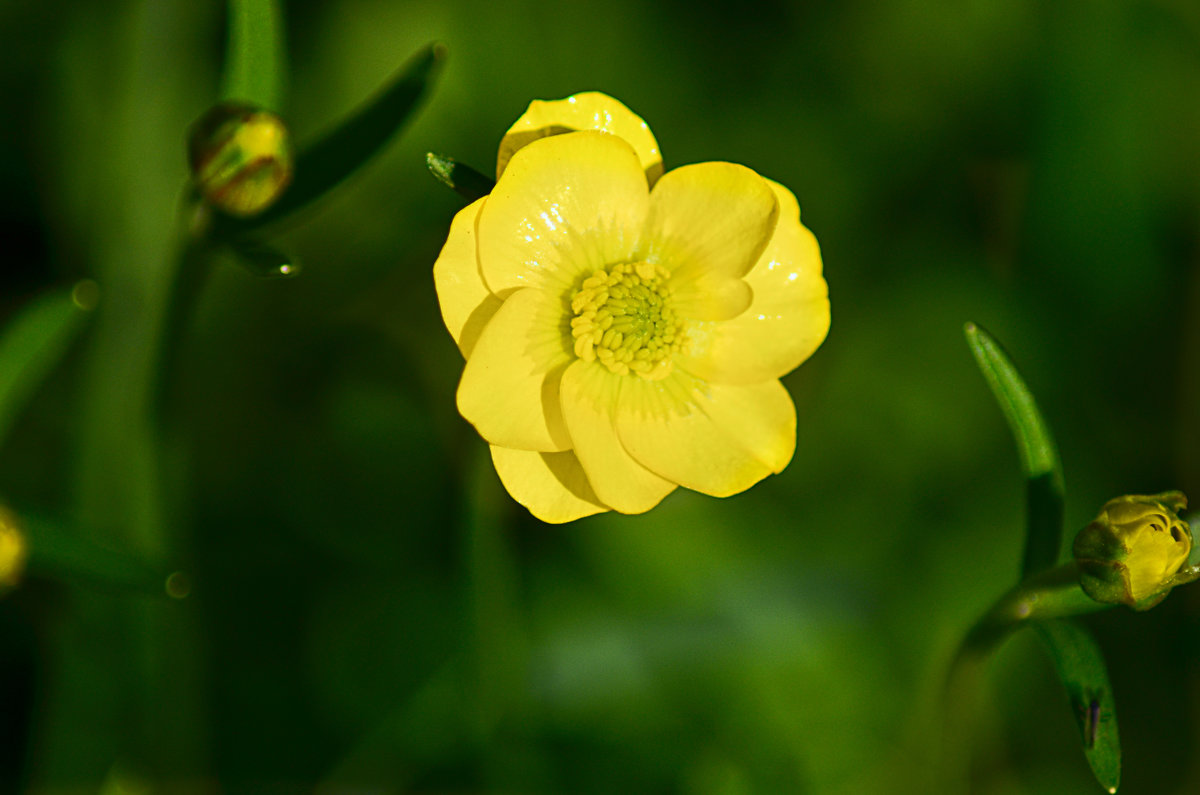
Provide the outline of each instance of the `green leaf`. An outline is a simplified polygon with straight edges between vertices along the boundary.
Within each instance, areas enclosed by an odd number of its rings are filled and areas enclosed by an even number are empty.
[[[161,570],[130,553],[94,541],[94,534],[44,517],[21,515],[21,525],[29,542],[28,574],[74,585],[86,585],[156,596],[170,595],[180,598],[179,579],[187,575]]]
[[[302,270],[296,259],[264,243],[257,241],[236,240],[231,243],[230,248],[235,258],[242,266],[255,275],[262,278],[288,278],[296,275]]]
[[[0,335],[0,445],[2,445],[18,415],[43,381],[59,362],[83,324],[83,320],[96,303],[98,292],[94,282],[84,280],[71,289],[58,291],[41,297],[23,308]]]
[[[1023,578],[1054,565],[1058,559],[1062,533],[1064,490],[1061,466],[1053,438],[1027,386],[1003,349],[985,330],[969,322],[965,327],[967,341],[976,362],[998,403],[1015,438],[1026,480],[1027,529],[1022,571]]]
[[[282,17],[277,0],[228,0],[228,39],[221,93],[221,98],[226,101],[237,100],[245,101],[265,109],[278,112],[283,100],[283,87],[285,71],[285,53]]]
[[[438,181],[457,192],[470,202],[487,195],[491,192],[495,184],[493,180],[472,168],[456,161],[448,156],[430,152],[426,156],[427,166],[432,174]]]
[[[1121,754],[1114,700],[1105,664],[1100,649],[1088,631],[1074,619],[1039,622],[1034,625],[1054,664],[1067,692],[1071,708],[1080,730],[1084,753],[1098,782],[1110,793],[1116,793],[1120,780]]]
[[[263,213],[252,218],[240,219],[224,216],[214,219],[213,235],[221,239],[240,236],[253,229],[280,220],[327,193],[376,155],[412,114],[444,57],[444,47],[434,43],[423,49],[401,68],[389,85],[316,142],[301,148],[296,158],[292,184],[279,200]]]

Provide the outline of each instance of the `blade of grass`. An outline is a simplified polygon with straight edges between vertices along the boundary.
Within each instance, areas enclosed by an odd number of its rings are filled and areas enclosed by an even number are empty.
[[[1055,665],[1059,677],[1066,689],[1072,711],[1080,730],[1084,754],[1098,782],[1110,793],[1116,793],[1120,780],[1121,755],[1115,705],[1103,656],[1091,634],[1076,620],[1039,621],[1034,626]]]
[[[30,554],[27,569],[29,574],[76,585],[90,585],[121,592],[129,592],[165,598],[168,594],[168,582],[171,572],[158,569],[131,553],[102,544],[94,540],[94,534],[77,527],[67,527],[58,522],[40,516],[22,516],[22,525],[29,539]]]
[[[495,182],[476,170],[459,162],[448,156],[430,152],[426,156],[427,167],[433,176],[441,183],[454,190],[470,202],[489,194],[494,187]]]
[[[1005,416],[1016,441],[1027,484],[1027,532],[1022,568],[1023,578],[1054,565],[1057,561],[1061,544],[1064,492],[1062,471],[1054,441],[1031,393],[1005,351],[987,331],[969,322],[965,327],[967,342],[979,368]]]
[[[83,325],[83,320],[94,306],[97,292],[94,282],[81,282],[72,289],[59,291],[43,296],[22,309],[0,336],[0,445],[2,445],[17,416],[40,385],[58,363]]]
[[[278,113],[283,100],[285,68],[285,52],[282,15],[277,0],[228,0],[228,39],[221,90],[221,100],[241,100]]]
[[[402,67],[388,85],[320,139],[300,149],[296,158],[295,173],[291,186],[272,207],[260,215],[244,219],[221,216],[215,219],[213,233],[217,238],[241,236],[252,229],[275,222],[293,213],[331,190],[375,156],[413,113],[444,56],[444,47],[433,43],[421,50]]]
[[[260,241],[236,240],[230,244],[230,249],[235,259],[248,271],[261,278],[287,278],[297,275],[301,269],[300,264],[292,257],[275,248]]]

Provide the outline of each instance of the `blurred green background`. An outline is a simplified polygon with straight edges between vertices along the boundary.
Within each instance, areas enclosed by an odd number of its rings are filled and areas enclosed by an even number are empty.
[[[357,105],[422,44],[441,40],[450,54],[421,111],[381,158],[274,238],[305,265],[300,278],[264,282],[229,261],[217,265],[182,349],[166,435],[158,437],[135,386],[144,375],[172,262],[172,232],[186,177],[185,128],[215,100],[224,44],[224,4],[216,0],[4,0],[0,5],[0,241],[0,321],[50,287],[95,278],[103,299],[87,330],[20,420],[0,457],[0,499],[16,510],[85,528],[88,541],[187,570],[193,593],[175,602],[71,577],[33,576],[0,603],[0,788],[32,792],[813,793],[930,792],[935,697],[948,657],[972,620],[1015,580],[1022,546],[1023,487],[1013,442],[961,338],[965,320],[980,322],[1011,350],[1057,435],[1066,475],[1068,533],[1085,524],[1110,496],[1181,488],[1200,501],[1200,12],[1191,0],[866,0],[764,3],[288,0],[289,119],[302,142]],[[828,341],[786,381],[799,412],[798,453],[785,473],[727,501],[677,491],[646,516],[599,516],[557,528],[541,525],[508,499],[452,399],[462,362],[439,317],[430,270],[460,199],[425,173],[423,153],[436,149],[489,172],[500,137],[530,101],[596,89],[618,97],[651,123],[669,167],[706,160],[738,161],[793,188],[822,246],[834,317]],[[1088,619],[1108,657],[1125,753],[1123,792],[1186,793],[1200,790],[1200,588],[1185,588],[1145,615],[1120,609]],[[992,661],[972,739],[974,792],[1096,793],[1063,692],[1039,647],[1022,634]]]

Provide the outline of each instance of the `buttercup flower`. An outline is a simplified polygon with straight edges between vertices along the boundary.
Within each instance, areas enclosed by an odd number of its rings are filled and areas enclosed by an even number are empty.
[[[1081,573],[1081,587],[1092,598],[1105,603],[1118,603],[1147,608],[1164,598],[1175,575],[1187,560],[1193,545],[1189,525],[1176,514],[1187,506],[1186,497],[1180,492],[1167,492],[1154,496],[1128,495],[1111,500],[1104,505],[1097,518],[1077,535],[1073,548]],[[1160,597],[1151,602],[1138,605],[1151,597]]]
[[[28,553],[27,544],[14,516],[4,508],[0,506],[0,594],[18,584],[24,569]]]
[[[611,509],[630,514],[648,511],[679,485],[713,496],[732,496],[787,466],[794,451],[796,420],[793,403],[778,379],[808,358],[826,337],[830,311],[816,239],[800,222],[798,202],[787,189],[738,164],[711,162],[685,166],[664,174],[657,144],[647,125],[618,101],[597,92],[553,102],[534,102],[501,142],[495,189],[458,213],[433,271],[444,321],[467,360],[457,394],[458,410],[490,444],[493,462],[508,492],[544,522],[563,522]]]

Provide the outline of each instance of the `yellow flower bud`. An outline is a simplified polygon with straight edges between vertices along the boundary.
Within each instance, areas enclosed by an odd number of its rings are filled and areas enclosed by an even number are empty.
[[[189,158],[194,179],[205,200],[222,211],[235,216],[246,217],[258,214],[275,202],[291,182],[294,164],[289,132],[283,121],[273,113],[247,105],[236,103],[223,103],[211,109],[193,125],[189,143]]]
[[[24,536],[18,527],[15,519],[6,509],[0,508],[0,593],[17,585],[23,572],[28,552],[27,544]]]
[[[1145,609],[1161,601],[1169,590],[1174,576],[1187,560],[1191,551],[1192,539],[1189,527],[1177,514],[1187,506],[1187,499],[1181,492],[1173,491],[1151,496],[1132,495],[1116,498],[1106,503],[1095,520],[1080,532],[1074,542],[1073,552],[1081,573],[1081,586],[1088,595],[1100,602],[1125,604]]]

